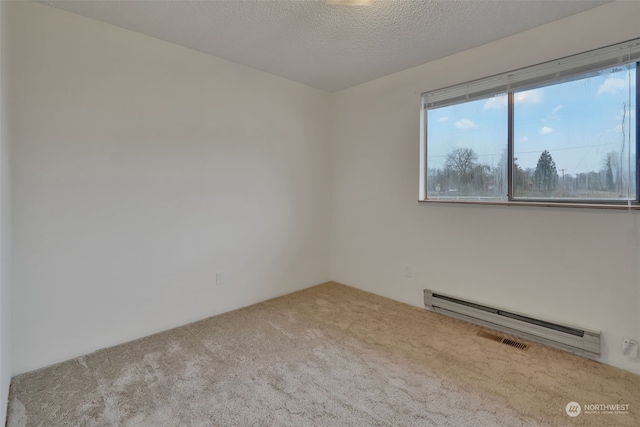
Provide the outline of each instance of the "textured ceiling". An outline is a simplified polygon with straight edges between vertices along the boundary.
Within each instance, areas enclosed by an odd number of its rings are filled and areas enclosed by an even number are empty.
[[[49,5],[226,59],[328,91],[333,92],[499,39],[597,6],[608,1],[512,1],[372,0],[372,6],[335,6],[321,0],[146,1],[42,1]]]

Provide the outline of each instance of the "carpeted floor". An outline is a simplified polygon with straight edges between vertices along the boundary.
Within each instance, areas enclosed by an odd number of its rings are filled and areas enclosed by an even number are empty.
[[[8,426],[377,426],[524,426],[549,425],[640,426],[640,376],[536,344],[525,352],[475,335],[481,328],[335,283],[328,283],[95,353],[13,378],[10,394]],[[583,404],[629,404],[628,414],[604,414],[584,413],[571,419],[564,410],[570,400]]]

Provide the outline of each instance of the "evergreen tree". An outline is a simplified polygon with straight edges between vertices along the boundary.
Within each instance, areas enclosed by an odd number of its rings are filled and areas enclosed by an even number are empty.
[[[499,194],[507,194],[507,165],[506,167],[507,159],[507,152],[508,151],[504,150],[499,160],[498,165],[494,168],[492,172],[495,177],[497,190]]]
[[[613,167],[616,160],[615,154],[616,153],[612,152],[607,154],[605,161],[605,171],[606,169],[605,178],[605,185],[607,190],[611,192],[615,191],[615,183],[613,173]]]
[[[534,175],[534,184],[536,191],[544,194],[549,195],[556,189],[558,181],[558,176],[555,163],[550,154],[546,149],[541,155],[538,161]]]
[[[519,196],[523,196],[528,194],[527,181],[526,173],[520,166],[517,162],[514,161],[513,173],[514,177],[513,176],[514,184],[515,194]]]

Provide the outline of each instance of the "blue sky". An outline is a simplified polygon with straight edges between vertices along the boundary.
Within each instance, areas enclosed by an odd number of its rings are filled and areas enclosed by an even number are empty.
[[[515,93],[514,122],[515,157],[522,168],[534,168],[542,151],[546,149],[551,153],[558,170],[565,169],[565,174],[598,171],[603,168],[606,154],[612,151],[620,154],[623,141],[622,117],[625,103],[627,111],[624,128],[626,150],[623,161],[628,161],[629,139],[633,145],[631,154],[635,155],[635,78],[636,69],[632,64],[621,71],[605,70],[592,77]],[[428,168],[443,168],[447,153],[458,147],[469,147],[475,151],[481,163],[496,167],[507,145],[507,95],[430,110],[428,114]]]

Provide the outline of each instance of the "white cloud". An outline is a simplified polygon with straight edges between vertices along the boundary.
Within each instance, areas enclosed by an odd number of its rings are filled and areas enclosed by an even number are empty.
[[[461,119],[455,122],[455,126],[460,129],[466,129],[477,128],[477,125],[472,121],[468,119]]]
[[[547,135],[554,131],[553,130],[551,127],[547,127],[545,126],[540,130],[540,134],[545,135]]]
[[[615,132],[620,133],[622,132],[622,126],[623,125],[619,124],[614,128]]]
[[[491,98],[486,101],[483,107],[483,111],[492,110],[499,110],[503,109],[507,107],[507,101],[508,99],[506,95],[500,96],[495,96]]]
[[[529,140],[527,136],[523,136],[523,137],[519,139],[519,142],[524,143],[528,141]]]
[[[561,109],[566,108],[562,105],[560,105],[556,106],[552,111],[552,114],[554,114],[561,110]]]
[[[604,93],[615,94],[627,88],[628,80],[621,78],[607,78],[598,89],[597,95],[600,95]]]
[[[541,102],[543,97],[541,89],[533,89],[526,91],[517,93],[514,97],[514,102],[517,104],[535,104]]]
[[[438,122],[444,122],[448,121],[449,118],[447,117],[440,117],[438,120]]]

